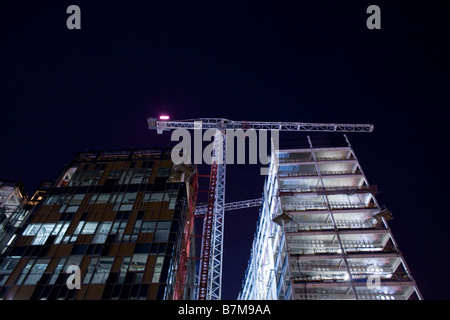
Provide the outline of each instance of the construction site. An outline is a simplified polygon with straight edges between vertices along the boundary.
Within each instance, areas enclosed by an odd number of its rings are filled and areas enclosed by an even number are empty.
[[[1,184],[1,220],[7,228],[2,228],[2,254],[0,258],[0,299],[39,300],[222,300],[222,289],[225,211],[259,207],[259,218],[241,291],[236,298],[242,300],[399,300],[423,299],[388,225],[392,213],[376,201],[377,187],[369,183],[345,133],[371,133],[375,127],[370,124],[234,121],[226,119],[208,118],[174,121],[167,116],[147,119],[148,128],[159,133],[180,129],[197,131],[214,130],[214,139],[211,143],[210,174],[199,174],[196,166],[190,163],[174,163],[173,152],[159,149],[138,149],[78,153],[55,181],[44,183],[30,200],[19,186]],[[261,198],[225,202],[227,154],[226,130],[263,130],[316,133],[321,132],[338,136],[339,144],[316,143],[313,136],[308,135],[306,144],[280,150],[272,138],[269,163]],[[67,267],[76,265],[83,276],[76,291],[67,286]],[[205,204],[198,203],[198,194],[202,187],[208,195]],[[207,179],[207,186],[199,184],[199,178]],[[194,226],[199,223],[203,226],[198,232]]]

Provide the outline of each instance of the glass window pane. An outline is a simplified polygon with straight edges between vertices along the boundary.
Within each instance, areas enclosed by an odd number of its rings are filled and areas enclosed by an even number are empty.
[[[92,258],[87,269],[86,274],[83,281],[83,284],[87,284],[90,283],[92,276],[94,273],[97,265],[98,259],[99,258]]]
[[[32,243],[34,245],[43,245],[50,235],[52,231],[55,226],[55,224],[43,224],[37,233]]]
[[[96,233],[93,239],[92,243],[96,243],[97,244],[101,243],[105,243],[107,236],[112,225],[112,222],[102,222],[104,223],[100,223],[100,225],[97,229]]]
[[[57,278],[62,271],[63,273],[63,268],[65,263],[67,259],[68,258],[61,258],[56,268],[55,269],[53,274],[49,282],[50,286],[51,285],[55,284]]]
[[[171,168],[170,167],[168,168],[159,168],[158,172],[157,173],[157,177],[167,177],[171,174],[170,173]]]
[[[178,190],[175,190],[167,194],[169,195],[169,205],[168,209],[174,209],[175,207],[176,202],[178,195]]]
[[[80,221],[77,226],[77,227],[74,232],[74,235],[78,235],[81,231],[82,230],[85,223],[85,221]]]
[[[124,259],[121,266],[120,271],[118,282],[119,283],[123,283],[127,272],[130,265],[131,257],[124,257]]]
[[[157,225],[157,226],[153,242],[167,242],[168,240],[170,230],[171,222],[172,221],[159,221]]]
[[[34,265],[31,269],[27,278],[24,283],[24,285],[33,285],[37,283],[41,277],[47,267],[48,263],[49,263],[50,259],[39,259]]]
[[[100,204],[104,204],[108,203],[109,197],[110,199],[110,194],[99,194],[98,199],[97,197],[97,202],[95,203]]]
[[[147,260],[148,255],[146,254],[134,254],[132,258],[131,263],[129,270],[130,271],[142,272],[144,271]]]
[[[164,258],[164,256],[158,256],[156,261],[153,274],[152,283],[157,283],[159,282],[162,269]]]
[[[135,227],[134,225],[133,233],[139,233],[141,225],[142,225],[142,220],[136,220]]]
[[[131,184],[138,184],[142,183],[142,181],[144,177],[145,169],[138,169],[134,171],[134,173],[133,177],[131,181]]]
[[[153,192],[150,197],[149,202],[162,202],[164,197],[164,192]]]
[[[32,236],[36,235],[41,226],[41,224],[29,224],[23,233],[23,236]]]
[[[113,257],[100,257],[99,261],[96,268],[95,273],[91,281],[91,283],[96,284],[101,284],[106,283],[106,281],[109,275],[114,259]]]
[[[59,244],[61,241],[70,224],[70,221],[66,221],[68,222],[65,222],[63,226],[62,226],[56,239],[55,240],[55,244]]]
[[[92,234],[94,233],[96,228],[98,224],[98,222],[86,222],[82,232],[80,233],[83,234]]]
[[[5,282],[20,260],[20,257],[12,256],[14,257],[8,257],[1,263],[0,268],[0,286],[4,285]]]
[[[141,229],[141,233],[150,233],[155,231],[156,223],[155,221],[143,221]]]

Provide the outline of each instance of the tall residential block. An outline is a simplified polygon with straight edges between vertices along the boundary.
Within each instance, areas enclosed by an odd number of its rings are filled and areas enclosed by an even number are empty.
[[[193,222],[197,192],[197,176],[195,168],[184,165],[173,165],[169,153],[161,150],[135,150],[79,153],[64,170],[59,178],[44,193],[39,193],[27,221],[20,229],[20,233],[0,257],[0,299],[46,300],[69,299],[109,300],[114,299],[190,299],[194,298],[195,260],[191,259],[195,249],[192,242]],[[71,267],[78,268],[80,283],[79,289],[75,286],[77,279],[73,277]]]
[[[343,299],[396,300],[423,299],[388,225],[392,215],[386,208],[379,205],[375,197],[377,187],[369,183],[346,136],[331,144],[309,138],[305,144],[293,148],[279,150],[270,167],[270,174],[265,181],[263,202],[248,265],[239,299],[293,299],[298,300]]]

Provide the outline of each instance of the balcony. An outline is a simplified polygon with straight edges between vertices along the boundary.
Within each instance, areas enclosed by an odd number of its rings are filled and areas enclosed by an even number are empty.
[[[377,209],[376,205],[372,203],[367,204],[361,203],[345,203],[331,202],[329,208],[327,204],[328,203],[308,202],[298,201],[300,202],[282,203],[283,210],[288,212],[291,211],[302,211],[325,210],[333,210],[356,209]]]
[[[325,187],[314,187],[292,188],[283,188],[278,191],[280,196],[294,196],[300,194],[310,193],[314,193],[320,195],[345,194],[366,193],[370,193],[374,194],[378,193],[376,185],[371,185],[369,186],[347,186]]]

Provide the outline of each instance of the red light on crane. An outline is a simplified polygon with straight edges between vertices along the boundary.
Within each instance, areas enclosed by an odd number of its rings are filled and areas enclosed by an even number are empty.
[[[171,118],[167,115],[161,115],[160,117],[159,115],[159,120],[168,120]]]

